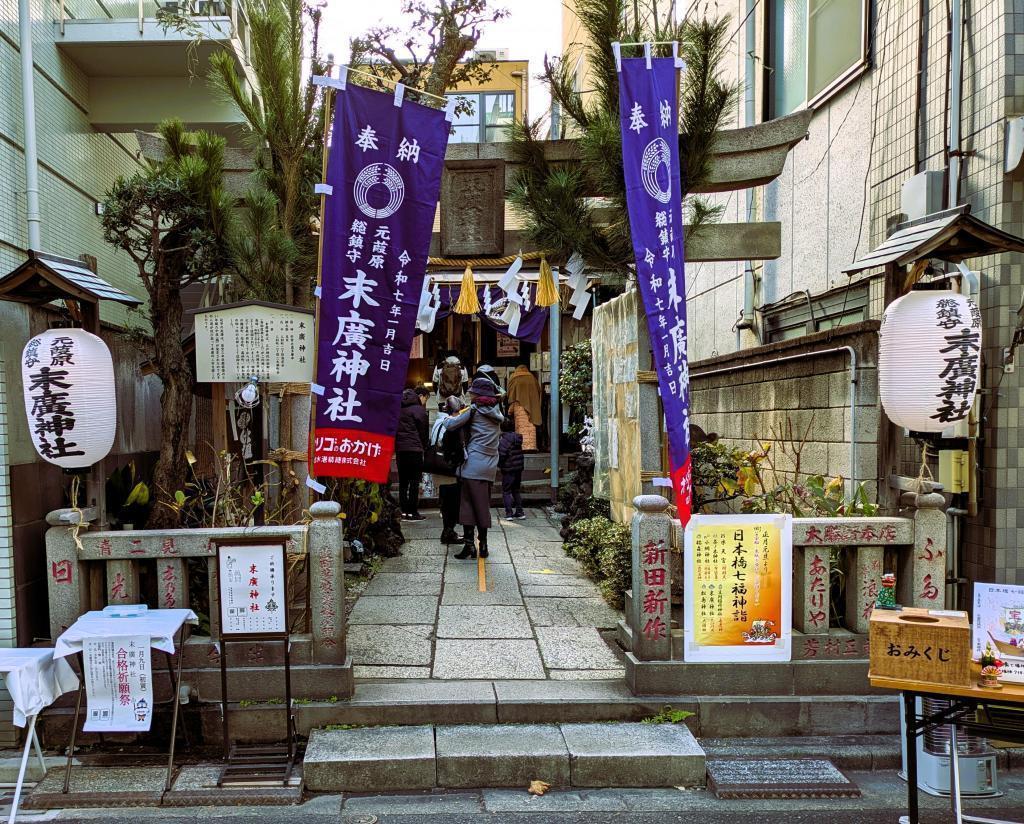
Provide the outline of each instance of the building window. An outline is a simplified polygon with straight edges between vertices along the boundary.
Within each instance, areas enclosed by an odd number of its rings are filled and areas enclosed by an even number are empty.
[[[461,103],[453,121],[453,132],[448,140],[451,143],[503,142],[509,139],[507,128],[513,124],[515,119],[515,92],[484,92],[476,93],[448,94],[449,98],[455,97]]]
[[[814,105],[838,89],[865,67],[867,60],[866,37],[869,8],[867,0],[771,0],[767,17],[767,59],[769,76],[765,85],[767,92],[767,116],[772,118],[789,114],[805,105]]]

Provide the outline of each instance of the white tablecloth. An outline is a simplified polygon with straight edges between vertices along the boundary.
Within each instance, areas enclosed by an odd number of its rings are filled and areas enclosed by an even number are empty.
[[[52,703],[64,693],[77,689],[79,684],[78,678],[65,658],[55,658],[53,648],[2,648],[0,652],[0,671],[14,704],[13,723],[24,728],[28,716],[36,715]]]
[[[84,639],[136,635],[149,635],[152,648],[174,654],[174,636],[184,623],[199,623],[196,614],[188,609],[157,609],[147,611],[136,616],[113,617],[100,611],[91,611],[84,614],[57,639],[54,650],[54,657],[61,658],[82,650]]]

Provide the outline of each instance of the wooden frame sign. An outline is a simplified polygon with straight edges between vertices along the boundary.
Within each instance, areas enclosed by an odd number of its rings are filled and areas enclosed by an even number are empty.
[[[692,662],[774,662],[791,660],[792,623],[792,516],[765,514],[761,515],[694,515],[686,525],[684,564],[684,660]]]
[[[226,638],[247,639],[282,639],[288,636],[288,620],[286,546],[285,539],[239,539],[217,542],[216,548],[221,636]]]

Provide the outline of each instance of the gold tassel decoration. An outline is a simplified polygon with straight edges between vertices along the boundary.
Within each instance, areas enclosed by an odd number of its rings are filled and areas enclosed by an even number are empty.
[[[538,284],[535,303],[539,306],[548,307],[556,304],[559,300],[558,288],[555,282],[553,271],[545,256],[541,261]]]
[[[474,280],[472,268],[468,265],[465,269],[462,280],[459,297],[453,309],[455,313],[466,315],[473,315],[479,313],[481,309]]]

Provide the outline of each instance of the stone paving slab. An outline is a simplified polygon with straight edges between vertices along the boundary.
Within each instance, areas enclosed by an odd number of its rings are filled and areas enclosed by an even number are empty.
[[[536,642],[532,640],[467,640],[439,639],[436,643],[432,676],[436,679],[536,679],[546,677]]]
[[[540,586],[534,585],[523,585],[522,594],[527,598],[600,598],[600,591],[592,581],[571,585]]]
[[[460,639],[533,639],[533,630],[525,608],[516,606],[489,606],[455,605],[456,606],[441,606],[437,630],[437,638]]]
[[[312,730],[307,746],[303,766],[306,786],[311,790],[325,792],[378,792],[396,790],[429,789],[436,785],[434,730],[431,726],[395,727],[337,730]]]
[[[443,555],[404,555],[399,557],[386,559],[381,571],[388,573],[432,573],[439,574],[444,571],[445,559]]]
[[[176,776],[171,790],[162,797],[162,806],[168,807],[262,805],[291,805],[300,803],[302,798],[302,769],[300,764],[294,767],[287,787],[276,784],[269,787],[266,782],[257,781],[247,784],[233,784],[218,788],[218,781],[223,770],[223,765],[183,765]]]
[[[521,586],[573,586],[578,587],[593,584],[590,580],[585,577],[582,571],[575,575],[565,574],[554,572],[544,572],[545,567],[539,564],[535,566],[531,565],[529,567],[517,566],[517,576]]]
[[[69,794],[63,794],[64,769],[50,770],[47,775],[23,801],[21,806],[25,809],[88,808],[105,807],[145,806],[158,804],[163,794],[167,771],[165,766],[159,767],[74,766],[71,771]]]
[[[431,674],[431,666],[365,666],[353,665],[353,674],[355,678],[384,680],[397,679],[429,679]]]
[[[568,750],[559,728],[554,725],[535,725],[503,725],[440,727],[436,729],[437,776],[438,786],[456,788],[485,787],[519,787],[525,790],[532,780],[538,779],[555,786],[568,786],[571,778]]]
[[[438,556],[443,557],[447,555],[448,551],[448,547],[440,543],[436,540],[408,540],[401,547],[402,556]]]
[[[438,573],[397,573],[381,572],[372,577],[363,595],[378,596],[439,595],[442,587],[442,575]]]
[[[531,621],[535,627],[591,627],[599,629],[614,629],[621,618],[621,613],[613,609],[601,598],[577,598],[563,599],[526,597],[525,602]]]
[[[433,632],[433,626],[403,626],[355,625],[349,627],[348,638],[348,650],[352,657],[354,665],[429,665],[431,661],[431,639]]]
[[[705,754],[689,730],[681,724],[620,723],[615,725],[611,735],[607,724],[562,724],[561,728],[570,756],[572,785],[578,787],[630,787],[703,786],[705,782]]]
[[[512,564],[512,559],[499,533],[489,537],[488,546],[489,552],[487,560],[488,564]],[[449,547],[447,572],[455,568],[474,567],[477,561],[475,557],[467,559],[458,559],[453,557],[462,551],[463,543],[453,544]]]
[[[446,584],[471,582],[475,584],[478,580],[478,565],[475,561],[469,562],[449,561],[444,577]],[[514,586],[518,584],[513,565],[509,563],[497,563],[488,559],[486,565],[486,576],[488,581],[497,584],[503,584]]]
[[[359,597],[350,614],[348,621],[350,625],[368,624],[373,625],[433,625],[437,618],[438,596],[406,596],[400,597],[364,594]]]
[[[552,669],[613,669],[624,666],[596,629],[592,627],[567,628],[563,627],[536,627],[536,634],[545,665]]]
[[[514,556],[513,560],[517,573],[530,573],[543,571],[544,574],[555,573],[574,576],[583,576],[583,571],[579,562],[563,554],[559,555],[530,556],[524,557]]]
[[[556,681],[570,681],[591,680],[595,681],[608,680],[620,681],[623,677],[624,671],[621,667],[617,669],[571,670],[565,670],[549,669],[549,679]]]
[[[441,606],[458,605],[490,605],[523,606],[523,600],[518,587],[513,585],[496,586],[493,582],[488,582],[489,589],[485,592],[479,592],[477,582],[455,582],[446,584],[441,600]]]

